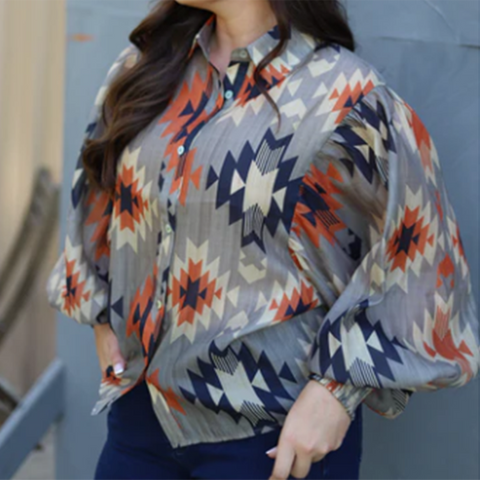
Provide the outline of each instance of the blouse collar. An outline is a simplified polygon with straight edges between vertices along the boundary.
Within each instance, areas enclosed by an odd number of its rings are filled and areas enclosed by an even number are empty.
[[[272,60],[266,70],[279,72],[286,74],[290,73],[299,63],[319,45],[320,40],[308,34],[301,32],[291,23],[288,38],[284,50],[279,56]],[[275,24],[272,28],[253,41],[245,47],[234,48],[231,53],[231,61],[247,62],[251,60],[257,67],[260,62],[268,53],[274,49],[280,40],[279,29],[279,25]],[[197,46],[201,48],[205,57],[209,59],[209,40],[215,25],[215,14],[212,14],[200,28],[193,40],[187,57],[190,58]]]

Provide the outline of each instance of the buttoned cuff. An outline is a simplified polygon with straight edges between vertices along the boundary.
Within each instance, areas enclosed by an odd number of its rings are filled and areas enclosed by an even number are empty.
[[[310,373],[309,378],[316,381],[327,388],[339,401],[343,406],[349,415],[352,421],[355,420],[355,412],[360,404],[374,389],[371,387],[359,387],[349,384],[344,384],[328,378],[323,377],[315,373]]]

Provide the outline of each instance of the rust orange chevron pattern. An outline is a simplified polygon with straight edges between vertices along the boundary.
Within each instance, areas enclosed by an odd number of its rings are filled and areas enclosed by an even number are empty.
[[[170,409],[183,415],[187,415],[181,403],[184,399],[175,393],[171,387],[163,388],[158,381],[159,367],[149,375],[145,377],[148,384],[152,384],[162,397]],[[179,428],[182,428],[181,424],[174,415],[175,422],[176,421]]]
[[[433,245],[435,240],[434,235],[430,230],[430,226],[420,214],[418,207],[413,210],[407,207],[403,217],[399,219],[399,224],[388,240],[386,251],[388,258],[391,263],[391,270],[398,268],[405,272],[407,264],[407,260],[414,261],[417,255],[424,255],[427,244]]]
[[[138,288],[130,305],[128,317],[126,323],[126,333],[128,337],[134,334],[138,337],[141,342],[143,349],[143,356],[146,366],[152,353],[150,350],[155,343],[159,335],[164,313],[164,305],[154,315],[153,306],[154,293],[158,271],[158,267],[155,265],[151,274],[146,277],[141,287]]]
[[[434,174],[434,168],[432,156],[433,144],[429,133],[425,125],[412,107],[403,100],[402,104],[407,109],[410,114],[410,126],[413,133],[418,150],[420,153],[422,166],[428,174]]]
[[[330,162],[327,168],[327,172],[323,173],[318,167],[312,164],[308,173],[304,176],[303,183],[300,189],[300,199],[296,207],[293,219],[292,231],[299,235],[303,232],[306,236],[317,248],[321,247],[321,237],[333,245],[336,240],[336,233],[346,228],[346,226],[336,212],[342,208],[342,203],[333,196],[342,192],[333,181],[342,182],[342,177],[334,165]]]
[[[273,321],[278,322],[285,321],[301,313],[314,308],[319,304],[318,298],[315,293],[313,287],[302,281],[299,289],[294,288],[292,292],[285,293],[279,301],[273,300],[269,306],[270,310],[274,310],[276,313]]]
[[[177,149],[194,130],[207,121],[209,115],[204,111],[205,90],[210,91],[212,78],[212,67],[207,72],[205,79],[201,79],[200,75],[195,75],[190,86],[186,81],[181,84],[177,100],[163,115],[160,123],[167,123],[167,128],[163,131],[163,136],[173,136],[166,149],[166,155],[169,159],[167,166],[167,172],[174,169],[175,173],[170,190],[171,194],[181,189],[179,200],[184,206],[190,182],[198,189],[202,166],[192,170],[196,150],[191,150],[184,156],[179,155]]]
[[[168,293],[172,296],[172,300],[173,306],[178,306],[180,312],[176,323],[180,325],[185,322],[193,324],[196,313],[201,315],[205,308],[211,308],[215,297],[220,298],[222,295],[222,288],[217,286],[216,279],[211,277],[211,272],[203,270],[203,261],[195,262],[189,259],[188,266],[188,270],[182,270],[179,278],[173,277],[172,286]]]
[[[338,116],[336,118],[336,123],[339,124],[349,112],[353,105],[357,104],[358,100],[367,95],[375,86],[371,80],[368,80],[364,86],[359,80],[351,85],[348,83],[341,88],[334,88],[332,93],[330,96],[330,100],[335,100],[332,110],[334,112],[338,112]]]
[[[142,195],[142,191],[143,185],[140,185],[138,178],[135,177],[133,165],[129,167],[123,166],[117,176],[117,180],[115,200],[113,208],[113,214],[115,218],[118,218],[120,230],[128,229],[134,232],[137,224],[141,223],[150,207],[149,203]],[[128,192],[128,197],[123,193],[126,189]]]
[[[73,315],[73,311],[81,306],[82,303],[90,301],[91,291],[88,290],[86,279],[81,278],[80,268],[78,266],[78,261],[74,258],[72,259],[68,258],[66,251],[65,253],[66,277],[67,281],[62,291],[63,302],[62,307],[63,312],[70,316]]]

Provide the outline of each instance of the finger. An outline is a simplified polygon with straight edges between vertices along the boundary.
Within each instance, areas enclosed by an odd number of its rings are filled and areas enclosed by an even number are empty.
[[[100,366],[102,372],[105,372],[107,369],[110,363],[108,356],[102,351],[100,350],[98,353],[98,358]]]
[[[272,472],[272,474],[269,480],[286,480],[290,473],[291,469],[295,456],[295,452],[292,445],[291,445],[281,438],[277,446],[276,458]]]
[[[109,362],[113,367],[113,369],[116,375],[120,375],[124,371],[126,363],[120,351],[116,349],[113,349],[110,353],[110,362]]]
[[[107,368],[108,368],[108,361],[99,358],[99,362],[100,370],[101,372],[105,373]]]
[[[108,359],[104,352],[104,351],[101,347],[101,343],[97,334],[96,339],[96,347],[97,357],[100,368],[100,369],[103,373],[106,369],[108,365]]]
[[[297,478],[305,478],[308,474],[310,470],[311,466],[311,457],[305,454],[296,453],[294,462],[291,471],[291,475]]]
[[[314,463],[315,463],[319,461],[323,460],[323,458],[327,455],[318,454],[314,456],[313,456],[311,460],[313,464]]]
[[[266,453],[269,457],[274,458],[276,457],[277,449],[277,447],[276,446],[266,451]]]
[[[124,372],[125,368],[125,362],[120,358],[113,358],[112,360],[113,370],[115,374],[116,375],[120,375]]]

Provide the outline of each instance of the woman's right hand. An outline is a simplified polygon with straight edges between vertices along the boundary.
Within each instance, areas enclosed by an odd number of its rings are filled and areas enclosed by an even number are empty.
[[[99,324],[94,326],[95,337],[97,353],[102,374],[105,375],[108,367],[112,365],[115,375],[120,375],[125,370],[126,362],[121,353],[117,337],[111,327],[107,322],[106,324]]]

